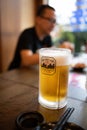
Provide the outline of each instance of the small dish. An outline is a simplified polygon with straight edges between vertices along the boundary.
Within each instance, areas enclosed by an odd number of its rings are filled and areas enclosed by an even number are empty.
[[[78,63],[76,64],[71,66],[73,70],[73,71],[82,72],[86,67],[87,66],[83,63]]]
[[[45,123],[40,126],[36,127],[36,129],[34,130],[52,130],[55,126],[56,122],[48,122],[50,123]],[[71,122],[67,122],[62,130],[85,130],[83,128]]]
[[[18,115],[16,119],[16,125],[19,130],[33,130],[36,126],[41,125],[42,122],[43,124],[44,118],[41,113],[40,113],[36,111],[32,111],[30,112],[25,112]]]
[[[84,70],[84,68],[77,68],[73,67],[72,70],[76,72],[83,72]]]

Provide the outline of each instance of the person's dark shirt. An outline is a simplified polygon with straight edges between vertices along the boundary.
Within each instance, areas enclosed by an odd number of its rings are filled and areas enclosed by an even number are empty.
[[[15,53],[13,60],[10,65],[8,69],[9,70],[13,69],[18,68],[20,67],[21,61],[20,51],[23,50],[28,50],[26,49],[32,50],[33,53],[36,53],[38,49],[42,48],[43,47],[51,47],[52,45],[52,41],[50,35],[46,36],[42,41],[39,40],[34,27],[26,29],[21,33],[21,34],[19,38]]]

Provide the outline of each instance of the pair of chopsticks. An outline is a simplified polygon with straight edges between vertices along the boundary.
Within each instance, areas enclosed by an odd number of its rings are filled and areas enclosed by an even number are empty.
[[[56,124],[54,128],[52,129],[55,130],[62,130],[63,127],[67,121],[74,110],[74,108],[67,108],[67,109],[63,115],[62,117],[61,115],[61,117],[57,123]]]

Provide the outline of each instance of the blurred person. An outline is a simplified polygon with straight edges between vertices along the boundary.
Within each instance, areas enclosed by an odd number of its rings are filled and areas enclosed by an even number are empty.
[[[87,52],[87,40],[84,40],[85,52],[86,54]]]
[[[22,67],[27,67],[38,64],[39,62],[39,56],[38,51],[40,48],[47,47],[51,47],[53,45],[52,42],[51,38],[50,33],[53,29],[55,25],[56,21],[55,9],[52,7],[48,5],[41,5],[38,9],[36,16],[35,22],[35,26],[30,28],[25,29],[21,34],[19,38],[17,46],[15,52],[14,57],[8,69],[9,70]]]
[[[73,54],[74,50],[74,46],[70,41],[66,40],[60,40],[59,45],[58,47],[61,48],[65,48],[70,49]]]

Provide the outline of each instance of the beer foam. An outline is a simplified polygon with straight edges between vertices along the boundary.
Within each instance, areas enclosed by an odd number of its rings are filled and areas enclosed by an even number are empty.
[[[56,61],[56,66],[65,65],[70,65],[70,60],[69,56],[60,56],[58,57],[59,56],[55,57]]]
[[[51,49],[47,48],[44,48],[40,49],[40,56],[43,57],[41,56],[49,57],[53,57],[56,61],[56,66],[65,65],[70,65],[71,61],[71,51],[69,49],[55,48],[49,48]]]

